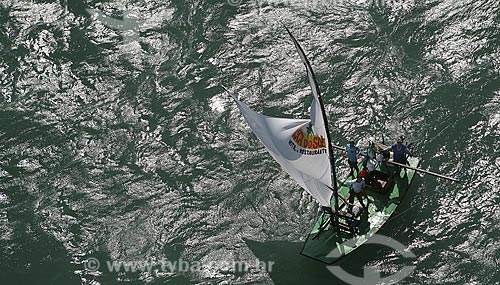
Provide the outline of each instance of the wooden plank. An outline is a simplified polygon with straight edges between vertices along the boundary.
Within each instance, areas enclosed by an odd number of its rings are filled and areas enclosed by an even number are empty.
[[[389,148],[390,148],[392,147],[378,142],[373,141],[374,145],[378,147],[381,150],[385,150]]]

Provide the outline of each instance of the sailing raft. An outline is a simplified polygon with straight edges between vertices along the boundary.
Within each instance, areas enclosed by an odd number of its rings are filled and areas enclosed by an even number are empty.
[[[406,194],[417,171],[431,174],[444,178],[449,178],[442,175],[419,169],[420,159],[415,157],[408,158],[409,165],[402,165],[387,159],[379,164],[375,171],[375,186],[367,187],[367,198],[374,201],[363,208],[356,199],[352,205],[349,201],[350,189],[348,183],[356,177],[349,177],[339,185],[335,169],[334,152],[322,96],[311,66],[302,48],[287,28],[285,27],[293,42],[306,69],[308,79],[313,95],[309,119],[292,119],[272,117],[261,115],[239,100],[236,95],[225,89],[234,100],[249,126],[271,155],[292,178],[320,204],[323,210],[305,242],[301,254],[322,262],[331,263],[351,252],[370,239],[391,217]],[[384,147],[381,143],[375,143],[379,147]]]

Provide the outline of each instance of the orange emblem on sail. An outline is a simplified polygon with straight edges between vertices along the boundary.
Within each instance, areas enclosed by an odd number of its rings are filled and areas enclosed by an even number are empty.
[[[326,148],[326,141],[324,137],[313,134],[308,134],[302,129],[298,129],[293,133],[292,138],[296,144],[302,147],[302,148],[314,150],[315,149]]]

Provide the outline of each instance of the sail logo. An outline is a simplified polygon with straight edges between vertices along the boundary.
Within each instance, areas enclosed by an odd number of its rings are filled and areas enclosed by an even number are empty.
[[[324,137],[319,135],[315,134],[312,128],[312,124],[311,123],[305,131],[302,127],[298,129],[293,133],[289,143],[290,147],[295,151],[300,154],[309,155],[326,154],[326,141]]]
[[[310,126],[306,132],[301,128],[298,129],[293,133],[292,138],[295,143],[299,146],[303,148],[313,150],[315,149],[326,148],[326,141],[324,137],[314,134],[312,130],[312,126]]]

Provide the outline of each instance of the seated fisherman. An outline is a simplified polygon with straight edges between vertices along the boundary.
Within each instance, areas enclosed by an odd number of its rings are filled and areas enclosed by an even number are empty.
[[[366,166],[364,166],[362,170],[360,172],[361,177],[365,179],[366,179],[369,173],[368,167]]]

